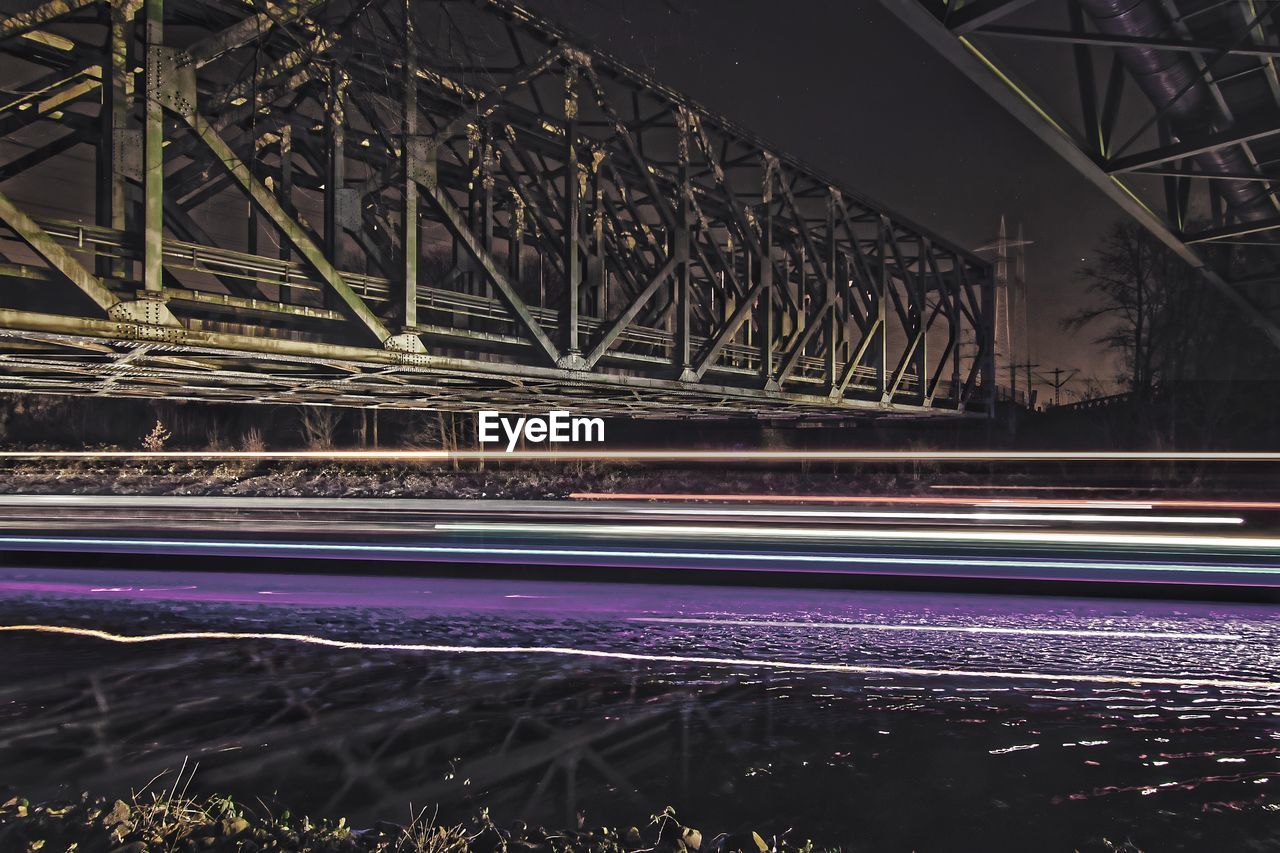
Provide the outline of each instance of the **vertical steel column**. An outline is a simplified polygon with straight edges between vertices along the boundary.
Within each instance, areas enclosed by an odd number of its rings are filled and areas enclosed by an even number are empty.
[[[523,268],[523,260],[524,208],[523,201],[514,187],[511,191],[512,197],[508,229],[508,263],[509,277],[513,284],[518,290],[522,290]]]
[[[888,390],[887,367],[887,326],[886,305],[889,295],[887,290],[890,286],[888,268],[886,257],[886,228],[891,227],[886,217],[882,214],[877,220],[877,250],[878,270],[877,320],[876,365],[876,392],[879,399],[883,399]]]
[[[481,145],[479,151],[479,165],[478,232],[480,236],[480,244],[487,254],[492,255],[494,239],[494,193],[496,164],[494,160],[495,154],[492,138],[492,126],[486,122],[481,129]],[[482,295],[494,296],[491,285],[486,276],[477,273],[477,292]]]
[[[109,11],[110,23],[106,62],[103,67],[103,102],[100,114],[97,172],[97,224],[120,232],[127,231],[126,159],[129,155],[130,143],[127,124],[133,85],[129,62],[129,32],[137,7],[137,0],[112,0]],[[104,277],[120,278],[125,274],[120,260],[100,259],[97,272]]]
[[[691,337],[692,307],[690,249],[690,234],[693,218],[689,160],[689,143],[687,131],[687,121],[682,110],[680,114],[677,146],[678,166],[678,202],[676,230],[674,235],[673,256],[677,265],[675,271],[676,299],[676,350],[674,356],[675,366],[680,370],[682,379],[690,378],[685,374],[691,374]]]
[[[169,59],[163,47],[163,0],[145,0],[145,36],[147,63],[145,71],[144,144],[144,220],[143,285],[147,291],[160,291],[163,284],[163,182],[164,174],[163,129],[164,113],[162,103],[162,71]]]
[[[565,306],[562,324],[563,345],[569,358],[580,357],[579,329],[580,301],[580,288],[582,276],[580,245],[580,183],[577,144],[578,122],[577,65],[568,64],[564,76],[564,111],[565,125],[564,180],[565,264],[566,283]]]
[[[981,340],[983,348],[981,352],[982,366],[981,372],[983,388],[987,403],[989,417],[994,417],[997,397],[996,355],[994,343],[996,304],[995,281],[989,274],[980,282],[981,292],[981,327],[975,329],[975,336]]]
[[[416,143],[418,112],[417,101],[417,67],[416,44],[411,11],[411,0],[404,0],[404,34],[405,52],[403,110],[401,153],[402,175],[402,230],[401,237],[403,261],[403,304],[404,326],[410,330],[417,326],[419,245],[418,188],[415,180],[413,159],[416,155]]]
[[[776,386],[773,378],[775,374],[775,343],[776,325],[774,291],[772,204],[774,163],[767,159],[761,193],[762,198],[761,225],[761,255],[759,262],[763,315],[760,322],[761,370],[766,389]]]
[[[840,367],[838,360],[841,332],[840,314],[837,304],[836,278],[838,273],[837,262],[836,227],[836,214],[834,197],[829,194],[827,206],[827,268],[825,301],[828,306],[826,321],[827,325],[825,332],[827,343],[826,379],[828,392],[836,388],[840,380]]]
[[[915,402],[923,406],[926,402],[928,386],[926,373],[928,369],[927,352],[927,328],[928,318],[926,260],[932,250],[930,241],[922,236],[917,239],[917,253],[914,302],[915,306],[913,317],[917,331],[917,341],[913,359],[917,380]]]
[[[961,404],[961,373],[962,317],[961,302],[963,298],[960,268],[965,261],[959,254],[952,254],[952,278],[946,285],[951,291],[948,317],[950,328],[950,355],[952,370],[952,392],[949,396],[954,399],[957,405]]]
[[[344,71],[335,66],[330,69],[327,140],[328,144],[327,171],[324,187],[324,227],[325,253],[333,266],[340,271],[344,266],[342,252],[342,229],[344,212],[340,210],[345,180],[345,98],[349,79]],[[331,292],[326,290],[326,304],[332,300]]]
[[[608,274],[605,260],[604,231],[604,206],[601,165],[605,153],[599,150],[593,150],[592,155],[591,179],[592,183],[592,221],[591,256],[588,262],[588,275],[591,293],[593,294],[591,307],[593,315],[598,318],[606,316],[608,308]]]
[[[466,127],[467,176],[466,226],[472,234],[478,233],[480,229],[479,203],[479,185],[483,167],[482,158],[482,131],[479,123],[471,122]],[[484,277],[475,275],[475,263],[471,255],[458,240],[454,240],[452,257],[454,265],[459,274],[460,289],[464,292],[479,295],[485,291]]]
[[[258,135],[256,123],[251,123],[249,130],[249,148],[245,162],[249,172],[250,179],[254,181],[259,180],[259,163],[260,151],[263,144],[262,137]],[[256,205],[246,199],[247,212],[246,221],[246,251],[253,256],[258,254],[259,217]],[[256,86],[252,93],[254,113],[256,117],[258,106]]]
[[[280,127],[280,150],[281,178],[279,194],[281,206],[287,215],[294,216],[294,210],[292,201],[293,183],[292,142],[292,125],[287,121]],[[281,239],[279,243],[279,257],[283,260],[289,260],[291,256],[290,242],[286,239]]]

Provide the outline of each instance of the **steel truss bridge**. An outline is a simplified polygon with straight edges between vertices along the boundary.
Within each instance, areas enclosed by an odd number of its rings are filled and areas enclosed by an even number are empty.
[[[1198,271],[1238,317],[1280,348],[1280,240],[1280,5],[1239,0],[881,0],[885,5],[940,53],[963,76],[974,82],[1150,233]]]
[[[990,264],[814,172],[641,74],[575,44],[567,35],[505,0],[211,0],[49,0],[42,5],[9,2],[0,23],[0,158],[0,390],[432,409],[525,408],[588,403],[593,412],[702,415],[973,414],[988,411],[993,395]]]

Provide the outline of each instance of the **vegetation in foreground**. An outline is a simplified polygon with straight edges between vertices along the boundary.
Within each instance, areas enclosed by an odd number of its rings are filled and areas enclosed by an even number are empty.
[[[370,829],[352,829],[344,819],[313,819],[270,810],[262,805],[252,809],[223,796],[193,797],[171,792],[164,794],[136,795],[128,802],[82,797],[79,801],[36,805],[15,797],[0,805],[0,850],[45,853],[67,851],[78,853],[142,853],[200,851],[314,851],[318,853],[361,853],[487,853],[491,851],[554,851],[566,853],[731,853],[736,850],[745,853],[812,853],[813,844],[784,837],[765,838],[754,831],[744,836],[723,833],[706,839],[699,830],[681,824],[670,807],[640,825],[623,828],[588,827],[580,816],[577,830],[554,830],[519,823],[509,828],[497,826],[484,811],[468,824],[440,825],[428,811],[419,812],[405,825],[380,822]]]

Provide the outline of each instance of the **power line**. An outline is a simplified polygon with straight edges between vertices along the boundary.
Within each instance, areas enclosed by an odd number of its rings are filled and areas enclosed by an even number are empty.
[[[1036,378],[1043,383],[1049,385],[1054,389],[1054,406],[1056,407],[1061,405],[1060,397],[1061,389],[1077,375],[1081,371],[1077,368],[1069,371],[1060,367],[1055,367],[1052,371],[1052,378],[1042,373],[1037,373]]]

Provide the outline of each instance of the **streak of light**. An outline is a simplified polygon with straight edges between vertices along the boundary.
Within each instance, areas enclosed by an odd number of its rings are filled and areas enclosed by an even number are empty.
[[[1244,518],[1223,516],[1169,516],[1077,514],[983,512],[961,513],[822,510],[659,508],[634,508],[629,513],[648,515],[673,515],[805,518],[852,518],[921,519],[975,521],[1059,521],[1085,523],[1098,523],[1181,524],[1198,525],[1243,524]]]
[[[58,546],[62,547],[184,549],[202,551],[257,551],[267,553],[295,552],[402,556],[415,555],[425,557],[429,555],[575,559],[588,558],[700,561],[826,565],[870,565],[933,566],[952,568],[1005,568],[1043,570],[1084,570],[1277,575],[1280,570],[1272,566],[1244,564],[1149,563],[1133,562],[1032,559],[867,556],[851,555],[726,553],[722,552],[609,549],[541,548],[512,546],[446,546],[333,543],[298,543],[253,541],[11,536],[0,536],[0,546]]]
[[[646,623],[757,627],[814,628],[828,629],[1011,635],[1016,636],[1044,636],[1135,639],[1160,639],[1230,641],[1241,641],[1244,636],[1237,634],[1100,630],[1090,629],[1012,628],[992,626],[964,626],[902,623],[870,623],[752,620],[685,617],[632,617],[628,621]]]
[[[1057,485],[1003,484],[997,487],[1002,491],[1082,491],[1086,492],[1109,491],[1129,491],[1122,486],[1070,485]],[[988,490],[991,486],[974,484],[931,484],[928,488],[936,490],[956,490],[965,491]]]
[[[1068,531],[1021,531],[834,528],[780,528],[685,525],[548,523],[544,524],[501,522],[439,522],[432,525],[434,529],[446,532],[471,532],[576,534],[645,537],[733,538],[880,541],[917,541],[1156,547],[1247,549],[1272,550],[1280,549],[1280,538],[1265,537],[1076,532]]]
[[[687,450],[600,450],[578,449],[538,451],[440,450],[260,451],[148,451],[142,450],[0,451],[0,459],[70,459],[203,460],[221,459],[254,460],[386,461],[450,461],[454,460],[563,461],[750,462],[754,461],[909,462],[1236,462],[1280,463],[1280,452],[1237,452],[1215,451],[1183,452],[1161,451],[1139,452],[1117,451],[929,451]]]
[[[271,641],[290,642],[349,650],[418,652],[447,654],[530,655],[547,655],[658,663],[697,664],[867,675],[892,675],[928,678],[966,678],[1133,685],[1274,691],[1280,691],[1280,681],[1140,675],[1125,676],[1094,673],[1087,674],[896,667],[835,663],[794,662],[781,660],[639,653],[551,646],[476,646],[433,644],[376,643],[338,640],[306,634],[257,632],[200,631],[126,635],[90,628],[50,625],[0,625],[0,632],[29,632],[77,636],[124,644],[201,640]]]
[[[569,495],[571,500],[610,501],[721,502],[863,504],[885,504],[1031,508],[1066,508],[1085,507],[1126,510],[1159,508],[1241,510],[1280,510],[1280,502],[1255,501],[1183,500],[1153,500],[1125,501],[1059,498],[1046,499],[1026,498],[962,498],[919,496],[863,496],[829,495],[659,493],[619,492],[576,492]]]

